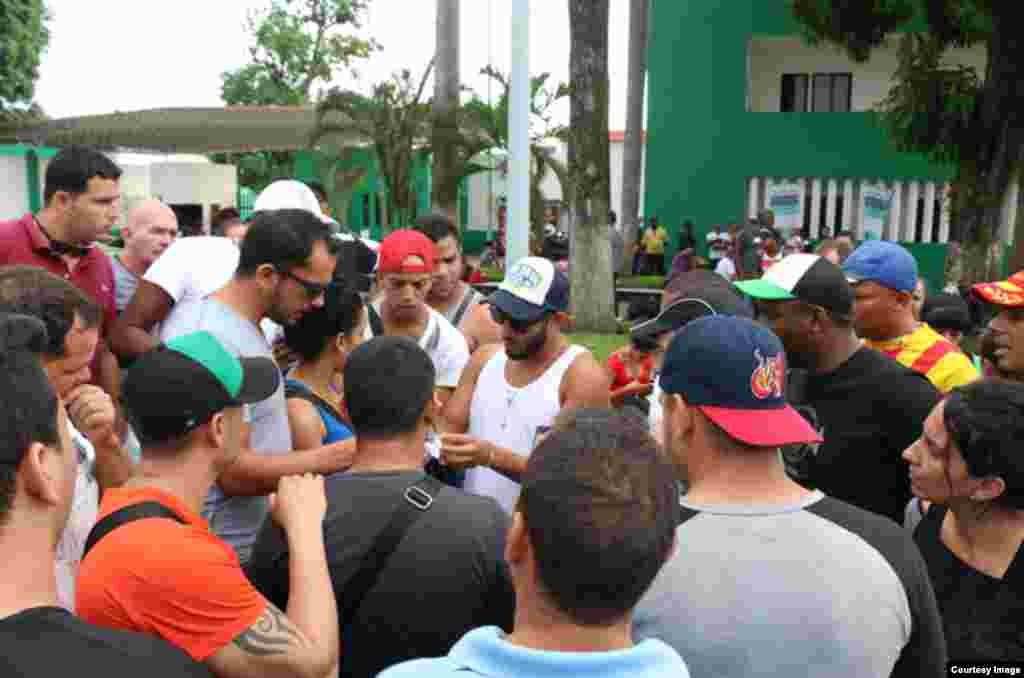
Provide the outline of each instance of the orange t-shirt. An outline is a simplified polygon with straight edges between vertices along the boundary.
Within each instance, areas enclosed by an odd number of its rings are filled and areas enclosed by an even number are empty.
[[[186,521],[185,526],[169,518],[146,518],[122,525],[109,533],[93,547],[80,566],[76,597],[77,614],[86,621],[102,626],[145,633],[163,638],[202,663],[255,623],[269,603],[248,581],[232,548],[209,531],[206,521],[173,496],[155,488],[121,488],[106,491],[101,502],[98,519],[126,506],[146,501],[157,501]]]

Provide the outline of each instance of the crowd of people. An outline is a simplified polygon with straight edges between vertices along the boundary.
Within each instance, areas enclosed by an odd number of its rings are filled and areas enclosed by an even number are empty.
[[[629,344],[604,363],[572,341],[569,280],[553,261],[532,256],[507,264],[503,282],[486,298],[465,281],[461,234],[447,217],[432,213],[372,244],[341,231],[313,190],[299,181],[277,180],[259,195],[252,218],[222,212],[212,235],[180,236],[174,212],[153,198],[128,211],[123,249],[113,258],[95,244],[119,219],[119,167],[94,149],[69,146],[49,161],[41,211],[0,225],[0,541],[10,556],[0,588],[0,673],[12,676],[49,675],[73,665],[120,675],[249,677],[560,676],[943,676],[951,669],[1024,662],[1024,555],[1024,288],[1024,273],[974,287],[972,301],[923,291],[914,258],[897,243],[829,241],[812,254],[799,243],[782,243],[765,263],[757,227],[736,234],[726,249],[741,273],[735,280],[690,265],[669,275],[658,308],[633,316]],[[957,345],[980,328],[974,307],[987,309],[976,356]],[[665,245],[655,221],[644,250]]]

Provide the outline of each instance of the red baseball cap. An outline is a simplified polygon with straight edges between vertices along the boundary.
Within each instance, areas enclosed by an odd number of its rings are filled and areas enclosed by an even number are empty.
[[[378,265],[377,270],[381,273],[433,273],[434,267],[434,243],[421,232],[409,229],[396,230],[386,237],[380,244],[378,252]],[[421,262],[409,262],[408,258],[419,258]]]

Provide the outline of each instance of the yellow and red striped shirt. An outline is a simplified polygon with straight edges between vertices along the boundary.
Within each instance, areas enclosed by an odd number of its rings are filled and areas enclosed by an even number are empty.
[[[918,329],[912,333],[896,339],[881,342],[866,340],[865,344],[895,359],[903,365],[923,374],[943,393],[948,393],[954,388],[974,381],[979,375],[971,360],[955,345],[926,324],[922,322]]]

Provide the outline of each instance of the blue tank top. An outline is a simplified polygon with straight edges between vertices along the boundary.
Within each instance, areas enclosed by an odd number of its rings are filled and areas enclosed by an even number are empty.
[[[302,382],[290,378],[285,380],[285,398],[300,398],[306,400],[315,406],[324,424],[326,432],[322,440],[322,444],[329,444],[346,440],[353,437],[352,431],[340,418],[335,410],[320,398]]]

